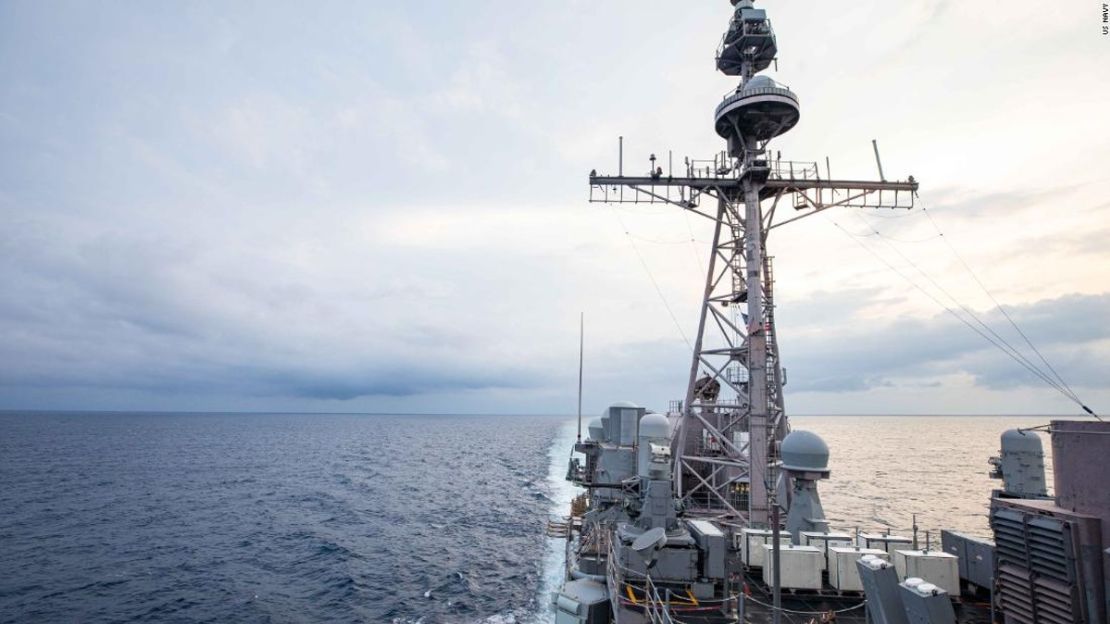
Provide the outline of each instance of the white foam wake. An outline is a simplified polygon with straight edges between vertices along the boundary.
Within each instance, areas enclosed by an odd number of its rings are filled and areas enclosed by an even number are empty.
[[[576,437],[577,423],[573,420],[561,426],[555,437],[549,450],[549,470],[547,478],[548,487],[552,501],[550,516],[554,518],[561,518],[568,514],[571,500],[582,491],[565,479],[568,463]],[[522,624],[549,624],[554,621],[554,608],[551,602],[551,595],[561,587],[565,574],[565,540],[547,538],[543,566],[543,572],[536,600],[536,608],[533,614],[522,620]]]

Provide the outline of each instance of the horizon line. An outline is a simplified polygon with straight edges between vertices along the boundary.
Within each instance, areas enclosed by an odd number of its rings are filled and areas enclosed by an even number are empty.
[[[175,410],[61,409],[36,408],[32,409],[18,409],[0,408],[0,414],[136,414],[159,415],[312,415],[326,416],[332,415],[369,416],[507,416],[532,417],[564,417],[570,419],[578,418],[574,413],[567,414],[543,412],[415,412],[381,411],[308,411],[256,410],[237,411],[233,410]],[[1087,417],[1082,414],[1008,413],[797,413],[787,417],[968,417],[972,418],[987,417],[1029,417],[1058,418]]]

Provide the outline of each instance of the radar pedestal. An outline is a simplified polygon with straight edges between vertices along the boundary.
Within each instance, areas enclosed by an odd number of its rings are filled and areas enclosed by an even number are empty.
[[[730,155],[735,158],[744,158],[744,147],[766,142],[792,129],[799,122],[800,110],[797,96],[788,88],[777,83],[769,77],[760,75],[746,81],[717,107],[715,115],[717,134],[727,140]]]
[[[829,450],[825,442],[817,435],[807,431],[794,431],[786,436],[781,445],[782,468],[785,478],[792,483],[786,528],[791,535],[794,544],[801,544],[801,532],[828,532],[828,527],[817,490],[817,481],[828,478],[830,473],[828,466]]]

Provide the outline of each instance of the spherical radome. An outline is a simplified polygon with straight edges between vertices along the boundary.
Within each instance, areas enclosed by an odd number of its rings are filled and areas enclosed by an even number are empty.
[[[665,416],[657,413],[648,413],[640,420],[639,431],[639,437],[644,438],[669,438],[670,426]]]
[[[767,76],[757,75],[749,80],[744,86],[744,90],[753,89],[758,89],[775,88],[778,86],[773,79]]]
[[[788,434],[781,444],[781,452],[783,468],[789,470],[812,472],[823,472],[828,470],[829,449],[826,443],[817,435],[811,432],[798,430]]]
[[[601,418],[595,418],[590,421],[588,425],[588,436],[590,440],[600,441],[604,435],[604,425]]]

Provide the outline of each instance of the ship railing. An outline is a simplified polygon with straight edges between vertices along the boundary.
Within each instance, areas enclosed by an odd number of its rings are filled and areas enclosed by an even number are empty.
[[[613,593],[612,599],[618,603],[625,601],[621,593],[626,586],[625,575],[638,577],[644,583],[645,599],[639,603],[651,624],[680,624],[671,614],[666,602],[660,599],[659,592],[650,575],[637,572],[623,567],[618,563],[612,540],[608,540],[607,575],[611,582],[609,590]]]
[[[742,19],[738,16],[734,16],[730,21],[729,28],[723,36],[721,42],[718,47],[718,56],[727,48],[736,44],[742,37],[761,37],[774,36],[774,30],[770,19],[765,19],[757,21],[747,21]]]
[[[716,57],[719,63],[725,53],[732,47],[755,44],[758,52],[760,48],[767,48],[769,44],[775,42],[775,35],[771,20],[765,19],[758,21],[747,21],[742,19],[737,15],[730,22],[729,28],[722,37],[717,50]]]
[[[648,616],[650,621],[654,624],[673,624],[676,622],[671,615],[666,602],[661,599],[658,589],[649,575],[645,579],[645,611]]]
[[[792,161],[774,160],[769,162],[770,174],[770,178],[774,179],[789,180],[817,180],[821,179],[817,162],[801,161]]]
[[[737,159],[721,154],[711,160],[705,159],[690,159],[687,169],[687,177],[698,179],[739,179],[744,171]],[[798,161],[778,159],[767,161],[765,167],[770,170],[769,175],[770,179],[804,181],[821,179],[820,172],[817,162],[813,161]]]
[[[771,80],[772,86],[762,87],[752,87],[746,88],[742,86],[727,92],[716,109],[715,114],[720,117],[722,111],[734,103],[741,100],[761,96],[776,96],[790,100],[796,105],[800,105],[798,96],[787,86]]]

